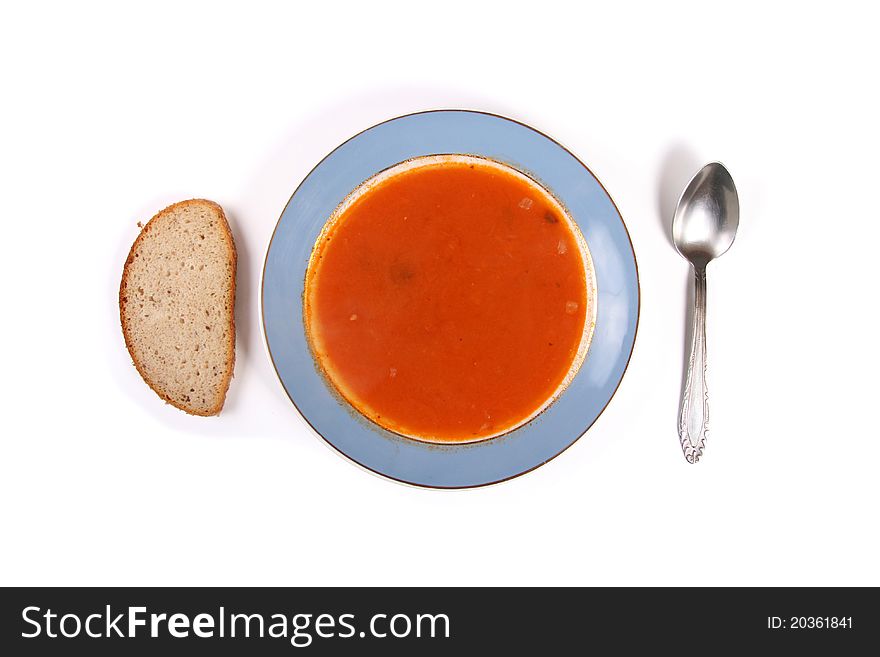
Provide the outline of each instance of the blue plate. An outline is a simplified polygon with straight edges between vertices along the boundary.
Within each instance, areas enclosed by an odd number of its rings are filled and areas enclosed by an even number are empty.
[[[267,252],[262,281],[262,317],[270,356],[285,390],[303,417],[331,446],[361,466],[392,479],[411,484],[439,488],[474,487],[503,481],[534,469],[564,451],[590,427],[609,402],[620,383],[632,353],[639,315],[639,288],[636,260],[628,233],[615,205],[599,181],[573,154],[547,136],[523,124],[495,115],[471,111],[445,110],[406,115],[375,126],[346,141],[320,162],[294,192],[279,220]],[[542,183],[563,203],[587,240],[598,285],[598,313],[589,353],[576,376],[554,403],[528,424],[497,438],[469,444],[438,445],[413,440],[388,432],[367,420],[340,398],[318,370],[307,342],[302,307],[305,275],[311,251],[327,219],[351,191],[380,171],[411,158],[435,154],[468,154],[486,157],[510,165]]]

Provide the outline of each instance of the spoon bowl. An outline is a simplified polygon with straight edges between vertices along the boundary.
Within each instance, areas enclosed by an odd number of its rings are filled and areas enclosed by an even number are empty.
[[[696,267],[705,267],[709,262],[726,252],[733,243],[739,223],[739,206],[737,192],[731,176],[722,164],[715,162],[706,165],[694,176],[680,197],[673,220],[673,243],[681,255]]]

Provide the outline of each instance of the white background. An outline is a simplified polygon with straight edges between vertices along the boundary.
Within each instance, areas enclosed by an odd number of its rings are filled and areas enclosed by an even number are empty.
[[[880,239],[876,17],[849,3],[695,3],[446,2],[438,3],[187,3],[23,5],[4,9],[0,27],[0,188],[2,195],[2,452],[0,458],[0,584],[253,585],[880,584],[877,508],[880,442],[876,423],[876,243]],[[455,107],[487,110],[522,120],[560,140],[592,168],[616,201],[632,235],[641,274],[641,320],[631,365],[615,398],[588,434],[560,457],[529,475],[484,490],[441,492],[409,488],[372,476],[344,461],[308,430],[278,384],[262,343],[258,314],[259,273],[270,234],[293,189],[321,158],[346,138],[383,119],[418,110]],[[225,410],[218,418],[190,417],[160,402],[132,368],[119,328],[117,293],[123,261],[142,221],[172,202],[189,197],[214,198],[229,213],[239,252],[238,359]],[[709,269],[709,353],[712,430],[705,459],[695,467],[684,462],[676,435],[688,269],[670,245],[667,226],[677,195],[698,166],[715,158],[726,163],[739,187],[741,230],[731,251]]]

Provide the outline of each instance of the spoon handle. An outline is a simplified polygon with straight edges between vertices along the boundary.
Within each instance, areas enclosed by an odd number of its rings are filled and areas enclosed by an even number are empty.
[[[679,433],[680,441],[686,460],[691,463],[697,463],[702,455],[708,431],[709,412],[708,407],[708,392],[706,384],[706,334],[705,327],[706,305],[706,267],[694,267],[695,285],[693,324],[691,348],[684,390],[681,402],[679,421]]]

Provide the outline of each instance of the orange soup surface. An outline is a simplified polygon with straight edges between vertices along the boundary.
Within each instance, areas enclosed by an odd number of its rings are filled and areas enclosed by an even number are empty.
[[[500,435],[535,417],[560,392],[583,358],[590,330],[586,247],[559,203],[533,181],[503,165],[476,157],[448,156],[417,159],[399,166],[360,187],[333,215],[315,246],[306,276],[305,319],[312,350],[322,370],[339,393],[361,413],[384,428],[412,438],[436,442],[467,442]]]

